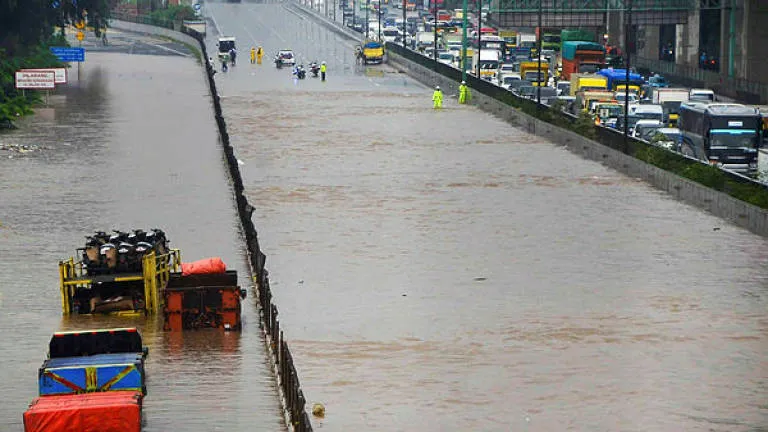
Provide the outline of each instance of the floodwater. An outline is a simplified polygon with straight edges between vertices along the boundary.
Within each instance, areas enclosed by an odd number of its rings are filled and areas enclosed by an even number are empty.
[[[239,39],[242,53],[251,43],[263,45],[267,53],[292,46],[306,59],[329,60],[329,82],[291,80],[289,71],[241,63],[227,74],[217,74],[232,142],[243,164],[243,174],[271,277],[273,292],[308,401],[326,404],[326,418],[313,420],[316,430],[336,430],[725,431],[755,431],[768,429],[768,241],[680,202],[642,182],[573,155],[564,148],[516,128],[472,107],[460,107],[448,96],[443,111],[431,111],[431,90],[384,66],[356,67],[351,63],[351,44],[281,5],[207,3],[222,31]]]
[[[144,402],[145,432],[284,430],[274,377],[267,362],[253,291],[244,304],[244,328],[242,333],[211,331],[164,333],[160,322],[152,319],[82,318],[62,319],[56,262],[72,255],[87,235],[97,230],[162,228],[187,261],[218,255],[232,268],[239,271],[241,286],[250,287],[236,212],[205,82],[199,65],[191,58],[89,52],[80,82],[74,73],[69,74],[73,84],[51,98],[49,107],[21,123],[21,130],[0,134],[0,145],[10,149],[23,145],[30,151],[0,150],[0,252],[3,268],[0,272],[0,380],[3,390],[0,396],[0,431],[22,431],[22,414],[37,393],[37,372],[46,355],[48,342],[53,331],[118,326],[139,326],[150,352],[147,362],[148,395]]]

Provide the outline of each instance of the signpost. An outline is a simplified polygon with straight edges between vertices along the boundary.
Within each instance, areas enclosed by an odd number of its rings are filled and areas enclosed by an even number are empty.
[[[53,54],[61,61],[66,62],[85,62],[85,49],[80,47],[51,47],[50,49]]]
[[[67,72],[66,68],[49,68],[47,69],[23,69],[18,72],[54,72],[54,84],[67,84]]]
[[[52,70],[20,70],[15,73],[15,87],[18,89],[42,89],[46,90],[55,88],[55,72]]]

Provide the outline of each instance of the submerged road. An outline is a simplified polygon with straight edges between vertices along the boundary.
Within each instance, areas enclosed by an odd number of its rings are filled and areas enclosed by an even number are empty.
[[[181,46],[167,45],[167,41],[113,31],[110,35],[114,44],[106,48],[86,45],[88,52],[79,82],[76,72],[70,74],[71,84],[52,95],[49,107],[39,109],[36,115],[22,121],[20,130],[0,133],[0,251],[3,267],[0,271],[0,379],[4,390],[0,396],[0,431],[23,431],[22,414],[37,393],[38,369],[45,358],[51,333],[58,330],[139,326],[150,352],[147,362],[148,395],[144,402],[145,432],[274,431],[285,430],[274,377],[268,365],[253,294],[245,300],[243,333],[211,331],[163,333],[161,320],[96,317],[62,318],[56,262],[71,256],[84,241],[84,236],[98,230],[162,227],[185,261],[220,255],[229,267],[239,271],[241,286],[249,287],[247,268],[227,170],[222,154],[208,90],[199,63]],[[172,48],[177,54],[156,46]]]
[[[308,401],[326,404],[326,418],[313,420],[315,426],[335,430],[491,430],[754,431],[768,428],[768,289],[766,240],[677,201],[659,191],[512,126],[470,106],[458,106],[450,96],[441,112],[431,110],[431,90],[386,66],[355,67],[352,44],[286,4],[206,3],[206,9],[224,34],[237,36],[240,60],[235,69],[216,75],[229,130],[241,167],[270,272],[272,288]],[[248,64],[247,51],[251,45],[263,45],[269,57],[279,49],[294,49],[302,62],[328,61],[329,82],[311,78],[295,83],[288,70]]]

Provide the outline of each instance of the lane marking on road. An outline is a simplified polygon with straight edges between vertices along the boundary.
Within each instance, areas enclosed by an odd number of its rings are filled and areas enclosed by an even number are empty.
[[[144,43],[151,46],[152,46],[171,52],[178,54],[185,57],[190,57],[190,55],[186,53],[167,47],[157,44],[146,42]]]
[[[223,34],[220,28],[213,12],[213,8],[206,8],[206,12],[209,12],[210,17],[213,22],[214,26],[215,27],[218,34],[221,35]]]

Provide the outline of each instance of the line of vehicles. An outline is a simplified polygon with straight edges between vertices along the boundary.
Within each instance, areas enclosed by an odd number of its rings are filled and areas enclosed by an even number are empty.
[[[101,231],[86,237],[85,246],[76,250],[75,256],[59,262],[59,286],[63,314],[77,316],[103,314],[119,316],[163,316],[163,330],[172,332],[203,329],[241,330],[241,303],[247,292],[238,286],[237,271],[228,270],[219,257],[182,263],[180,251],[171,247],[163,229],[145,230],[138,229],[124,232],[116,230],[111,234]],[[23,416],[25,432],[137,432],[141,430],[143,400],[147,393],[145,362],[148,352],[136,328],[113,328],[54,333],[50,341],[48,355],[38,372],[38,397],[34,399]]]
[[[524,98],[536,100],[576,116],[587,115],[599,126],[624,130],[634,137],[726,169],[749,175],[757,174],[759,148],[768,140],[768,108],[720,102],[711,89],[672,88],[662,75],[654,74],[646,78],[633,70],[628,71],[622,67],[621,50],[599,43],[597,33],[582,29],[536,29],[532,32],[486,28],[471,33],[465,57],[461,58],[462,46],[461,27],[452,19],[439,27],[436,40],[434,31],[417,32],[412,48],[426,56],[457,69],[465,68],[467,72]],[[541,53],[535,52],[541,36]]]

